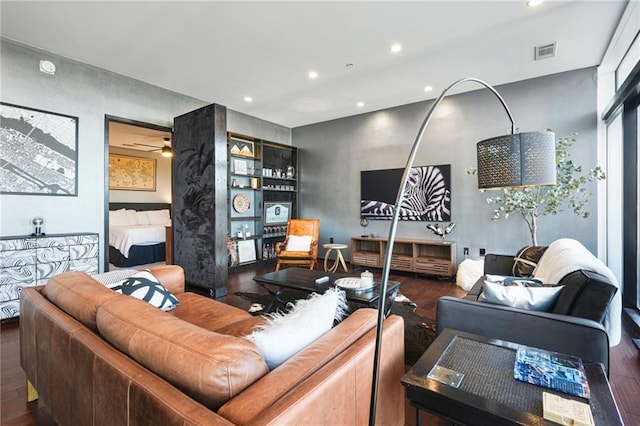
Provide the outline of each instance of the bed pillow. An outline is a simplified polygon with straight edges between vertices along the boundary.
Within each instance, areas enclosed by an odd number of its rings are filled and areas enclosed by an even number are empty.
[[[171,219],[170,218],[170,214],[168,209],[163,209],[161,210],[152,210],[146,211],[147,217],[148,215],[148,220],[150,225],[164,225],[170,223]]]
[[[290,235],[287,240],[286,251],[295,251],[306,252],[310,251],[311,241],[312,243],[313,237],[311,236],[302,236]]]
[[[139,225],[150,225],[149,218],[146,211],[137,211],[135,212],[136,220],[136,224]]]
[[[109,210],[109,226],[125,226],[129,225],[129,217],[124,208],[119,210]]]
[[[140,271],[125,279],[119,284],[114,285],[110,287],[117,292],[143,300],[154,306],[166,311],[172,310],[178,306],[179,302],[177,298],[172,294],[148,271]]]
[[[518,308],[537,311],[549,311],[562,292],[563,286],[541,286],[537,285],[533,286],[519,285],[506,285],[499,283],[489,281],[485,281],[482,292],[478,298],[479,301]],[[518,281],[522,284],[522,279]]]
[[[340,321],[346,314],[348,308],[344,291],[337,288],[330,288],[323,294],[312,293],[307,300],[299,300],[294,304],[289,304],[289,311],[285,314],[279,312],[266,315],[266,324],[258,326],[257,330],[245,338],[255,343],[262,354],[271,370],[279,366],[293,355],[310,344],[333,327],[334,321]]]

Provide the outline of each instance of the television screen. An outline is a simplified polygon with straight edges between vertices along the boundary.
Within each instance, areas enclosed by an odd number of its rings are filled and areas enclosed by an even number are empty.
[[[451,221],[451,165],[439,165],[437,166],[420,166],[411,168],[408,181],[400,208],[399,220],[416,221]],[[394,213],[396,198],[404,169],[387,169],[379,170],[361,171],[361,217],[376,220],[391,220]]]

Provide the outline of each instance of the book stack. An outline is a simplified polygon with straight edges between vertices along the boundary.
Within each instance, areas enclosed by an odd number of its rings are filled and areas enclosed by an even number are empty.
[[[588,400],[590,396],[590,391],[581,358],[535,348],[520,346],[517,351],[514,369],[514,377],[519,380],[541,386]],[[565,425],[593,426],[594,423],[589,403],[563,397],[549,392],[543,392],[543,418]]]

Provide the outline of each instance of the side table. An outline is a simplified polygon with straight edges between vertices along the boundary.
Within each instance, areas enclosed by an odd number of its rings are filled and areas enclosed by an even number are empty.
[[[334,243],[330,243],[328,244],[323,244],[323,248],[327,249],[324,259],[324,272],[336,272],[340,264],[341,264],[345,272],[349,272],[342,254],[340,250],[348,248],[348,245],[344,244]],[[332,249],[336,251],[336,258],[334,261],[332,266],[328,268],[328,263]]]
[[[552,425],[557,424],[542,418],[542,392],[556,393],[564,398],[582,400],[576,397],[517,380],[513,376],[513,367],[518,344],[502,341],[447,328],[443,330],[418,361],[401,380],[406,390],[407,398],[417,410],[416,424],[420,426],[420,411],[425,410],[459,425],[509,425],[516,424],[539,425]],[[585,363],[584,367],[591,393],[589,403],[596,426],[622,426],[623,423],[601,364]],[[436,364],[465,375],[459,387],[451,386],[426,377]]]

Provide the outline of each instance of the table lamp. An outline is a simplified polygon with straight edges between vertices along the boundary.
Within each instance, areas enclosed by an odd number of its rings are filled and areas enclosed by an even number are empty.
[[[398,191],[395,206],[402,206],[410,170],[413,165],[416,154],[426,130],[436,109],[449,92],[464,82],[475,82],[484,86],[492,92],[502,105],[511,123],[511,134],[495,137],[477,143],[478,189],[497,189],[509,187],[534,186],[554,186],[556,181],[555,135],[551,132],[536,132],[516,133],[513,117],[503,98],[493,87],[481,80],[471,77],[467,77],[454,82],[441,93],[429,110],[419,130],[409,155]],[[378,311],[369,421],[370,426],[375,425],[379,369],[383,322],[390,265],[400,209],[394,208],[383,265],[380,295],[378,302]]]

